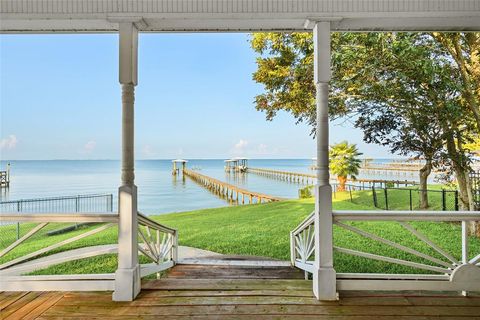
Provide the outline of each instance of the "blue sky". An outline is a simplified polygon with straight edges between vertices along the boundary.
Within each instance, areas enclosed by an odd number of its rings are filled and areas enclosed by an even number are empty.
[[[262,92],[262,86],[251,80],[255,67],[255,55],[249,47],[247,34],[141,34],[139,42],[139,83],[136,89],[136,158],[143,159],[176,158],[225,158],[239,155],[254,158],[309,158],[315,155],[315,143],[309,135],[309,127],[296,124],[291,114],[281,114],[271,122],[266,122],[263,114],[255,110],[253,102],[255,95]],[[0,159],[120,159],[120,130],[121,112],[120,87],[118,81],[118,64],[117,35],[0,35]],[[331,143],[347,140],[358,144],[361,152],[370,157],[391,157],[385,148],[362,143],[362,133],[347,124],[331,126]]]

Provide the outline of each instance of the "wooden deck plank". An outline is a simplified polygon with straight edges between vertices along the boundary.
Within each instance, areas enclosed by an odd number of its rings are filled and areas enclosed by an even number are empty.
[[[314,305],[256,304],[230,304],[194,305],[183,304],[180,302],[176,305],[169,304],[163,306],[156,304],[139,306],[127,305],[102,305],[94,306],[88,305],[64,306],[56,304],[55,308],[51,308],[44,313],[45,316],[56,316],[81,315],[86,318],[90,315],[109,317],[119,315],[123,316],[127,315],[132,316],[146,315],[169,316],[182,316],[208,314],[211,315],[227,315],[231,314],[242,315],[280,315],[284,314],[289,315],[335,315],[368,316],[372,317],[383,316],[414,316],[418,317],[423,316],[435,317],[448,316],[478,317],[480,314],[480,307],[463,307],[419,306],[377,306],[373,308],[370,306],[336,306]]]
[[[235,319],[258,320],[284,319],[295,320],[311,319],[320,320],[372,320],[372,316],[330,315],[288,315],[284,314],[274,315],[243,315],[231,314],[223,315],[201,315],[179,316],[162,316],[161,320],[171,320],[186,319],[205,320],[209,319],[216,320],[237,320]],[[378,317],[375,317],[375,320],[438,320],[438,317],[418,316],[382,316]],[[147,320],[156,320],[160,318],[156,315],[144,316],[133,316],[135,317],[130,316],[111,316],[107,319],[124,320],[138,319]],[[85,320],[84,316],[78,316],[72,315],[67,317],[61,316],[49,316],[43,315],[37,320],[62,320],[66,319],[71,320]],[[460,317],[456,316],[452,317],[440,317],[443,320],[473,319],[470,317]],[[105,320],[105,316],[90,316],[87,320]]]
[[[42,313],[33,312],[44,303],[49,303],[53,299],[55,299],[55,296],[58,296],[58,293],[54,292],[43,292],[33,300],[19,308],[12,313],[8,316],[3,319],[6,320],[10,320],[23,319],[29,315],[35,317],[36,314],[37,316]]]
[[[64,294],[60,292],[53,292],[52,296],[39,305],[24,317],[23,318],[22,320],[31,320],[36,319],[46,311],[53,306],[61,299],[62,299]]]
[[[28,292],[27,294],[23,296],[19,299],[14,302],[1,311],[2,313],[2,318],[6,318],[8,317],[15,312],[22,308],[26,305],[30,303],[40,296],[43,292]]]
[[[480,297],[446,296],[415,296],[392,294],[389,295],[369,294],[362,292],[357,296],[349,296],[341,298],[339,301],[331,302],[319,301],[318,304],[335,305],[355,305],[362,306],[393,305],[408,305],[429,306],[433,305],[448,306],[480,306]],[[166,297],[217,297],[240,296],[252,296],[261,297],[265,296],[294,297],[314,297],[310,290],[258,290],[251,291],[247,290],[233,290],[225,291],[219,290],[215,291],[203,290],[196,291],[180,290],[142,290],[137,299],[160,299]],[[87,300],[94,300],[107,302],[111,301],[111,293],[87,292],[77,292],[75,293],[67,293],[64,295],[66,299]],[[367,295],[361,295],[362,293]]]
[[[306,297],[313,298],[313,293],[309,290],[257,290],[253,291],[247,290],[230,290],[226,291],[222,290],[201,290],[197,291],[179,290],[147,290],[143,289],[138,298],[147,299],[152,298],[175,297],[198,297],[221,296],[259,296],[300,297]],[[80,296],[71,293],[64,295],[67,299],[74,296],[78,299],[92,299],[94,298],[98,300],[105,301],[111,300],[111,295],[96,295],[96,293],[86,292],[79,292]]]
[[[11,304],[13,303],[24,296],[28,294],[28,292],[2,292],[0,295],[0,311],[1,311]]]
[[[278,280],[274,279],[270,280],[262,279],[257,279],[253,280],[247,279],[167,279],[154,280],[143,283],[141,288],[150,289],[177,290],[267,290],[271,289],[284,290],[311,290],[311,282],[306,280]]]
[[[216,279],[220,278],[227,279],[277,279],[304,279],[304,273],[298,269],[295,269],[291,267],[268,267],[224,266],[187,265],[176,265],[168,274],[169,278],[207,279]]]

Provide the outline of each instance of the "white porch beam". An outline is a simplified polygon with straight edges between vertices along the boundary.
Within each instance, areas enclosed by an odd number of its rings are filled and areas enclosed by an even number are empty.
[[[316,90],[317,124],[316,134],[317,144],[317,178],[314,223],[315,227],[315,260],[313,268],[313,290],[316,297],[320,300],[337,300],[336,283],[336,273],[333,267],[333,246],[332,191],[329,181],[329,130],[328,107],[329,82],[331,78],[331,22],[327,21],[316,21],[313,27],[314,55],[314,78]]]
[[[113,295],[113,301],[132,301],[140,291],[140,266],[138,260],[138,243],[137,236],[138,232],[137,209],[137,189],[134,182],[134,89],[137,83],[137,71],[138,31],[133,21],[124,21],[119,23],[119,80],[122,90],[122,149],[121,180],[122,184],[119,190],[119,221],[118,244],[118,268],[115,274],[115,289]]]
[[[340,20],[332,22],[331,31],[480,31],[480,0],[364,0],[360,1],[344,0],[177,0],[53,0],[0,0],[0,33],[59,32],[118,32],[118,24],[111,19],[127,17],[138,17],[144,21],[136,26],[141,30],[149,32],[218,31],[224,32],[233,31],[305,31],[304,22],[308,19],[316,21],[331,17]]]

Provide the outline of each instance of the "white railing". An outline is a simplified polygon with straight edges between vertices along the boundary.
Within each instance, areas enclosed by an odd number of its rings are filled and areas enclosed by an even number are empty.
[[[300,223],[298,227],[293,230],[290,234],[291,256],[291,261],[292,265],[301,269],[305,271],[305,278],[308,279],[308,272],[312,273],[313,263],[312,257],[314,253],[315,248],[314,237],[314,216],[315,212],[313,212]]]
[[[466,212],[396,211],[333,211],[333,223],[340,228],[360,236],[383,244],[417,258],[412,260],[395,258],[384,255],[361,251],[334,245],[332,250],[349,255],[379,261],[400,265],[429,272],[427,274],[400,274],[360,273],[337,273],[337,290],[430,290],[453,291],[480,291],[480,253],[476,253],[471,259],[469,254],[467,223],[471,221],[480,221],[480,212]],[[411,221],[442,222],[462,222],[462,231],[461,258],[457,259],[454,254],[442,248],[432,240],[409,223]],[[292,265],[311,273],[314,266],[314,213],[311,213],[297,228],[291,232],[291,255]],[[438,257],[420,251],[384,238],[347,223],[351,221],[389,221],[398,223],[414,237],[425,245],[430,251],[434,251]],[[419,258],[427,263],[417,262]]]
[[[178,234],[176,230],[162,225],[147,217],[138,212],[138,225],[139,223],[138,234],[139,244],[138,246],[139,252],[153,262],[141,265],[141,276],[143,277],[154,273],[158,273],[174,266],[178,260]]]
[[[7,214],[1,213],[0,218],[0,229],[5,237],[9,229],[18,223],[22,223],[28,231],[18,238],[11,236],[12,243],[4,248],[0,253],[0,259],[10,253],[12,259],[6,258],[0,266],[0,291],[69,290],[113,290],[114,284],[114,273],[99,274],[38,275],[22,275],[25,270],[25,265],[35,261],[35,267],[40,269],[42,265],[48,266],[53,263],[60,263],[112,252],[101,248],[94,248],[88,252],[73,255],[65,251],[53,261],[45,261],[44,257],[61,250],[68,245],[106,230],[118,224],[118,215],[110,213],[67,213],[49,213]],[[89,227],[83,232],[78,232],[72,237],[63,237],[59,242],[52,242],[44,247],[39,247],[34,240],[36,236],[44,240],[48,237],[48,233],[43,233],[49,224],[63,223],[94,224],[93,228]],[[22,253],[21,248],[25,249],[26,244],[36,249]],[[9,241],[9,239],[2,238],[2,241]]]
[[[114,290],[115,273],[89,274],[48,275],[22,275],[27,273],[48,267],[52,265],[106,254],[117,254],[117,244],[92,246],[79,245],[77,249],[69,249],[68,246],[118,225],[119,218],[118,214],[106,213],[1,213],[0,218],[1,246],[0,255],[0,291],[61,291],[65,290],[78,291],[107,291]],[[142,277],[165,270],[173,266],[177,261],[178,243],[178,235],[176,230],[164,226],[143,215],[138,212],[138,249],[140,253],[149,259],[153,263],[141,264],[141,273]],[[49,237],[58,235],[59,231],[67,233],[76,232],[70,237],[51,238],[48,242]],[[21,236],[17,238],[16,224],[21,224],[22,231]],[[44,239],[46,244],[41,246]]]

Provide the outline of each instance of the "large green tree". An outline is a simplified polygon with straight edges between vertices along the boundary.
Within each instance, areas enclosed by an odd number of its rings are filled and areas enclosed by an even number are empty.
[[[459,182],[462,207],[470,207],[468,193],[468,153],[462,148],[466,135],[462,133],[479,129],[474,120],[473,104],[466,106],[467,97],[478,90],[478,84],[471,81],[467,91],[464,77],[458,68],[461,63],[452,58],[451,50],[439,41],[439,37],[449,37],[449,35],[414,33],[334,33],[332,39],[332,77],[330,95],[330,110],[332,117],[349,116],[365,131],[365,141],[388,145],[393,152],[429,158],[428,153],[418,149],[418,139],[404,140],[406,129],[413,130],[416,137],[423,137],[423,143],[432,146],[437,146],[436,138],[441,137],[444,148],[443,155],[450,160]],[[267,119],[271,120],[280,109],[292,113],[297,121],[304,121],[315,127],[315,88],[313,84],[313,45],[311,35],[306,33],[268,33],[252,35],[252,47],[259,55],[257,60],[258,68],[252,77],[258,82],[264,84],[266,92],[256,97],[256,108],[266,113]],[[463,50],[471,55],[466,64],[474,66],[478,55],[477,44],[470,41],[472,48]],[[386,122],[379,129],[378,122],[364,120],[376,113],[380,114]],[[407,123],[391,127],[388,121],[397,121],[400,115]],[[426,134],[422,125],[426,123],[436,126]],[[383,134],[388,130],[389,140],[374,139]],[[475,78],[470,74],[476,74],[475,67],[468,67],[469,79]]]

